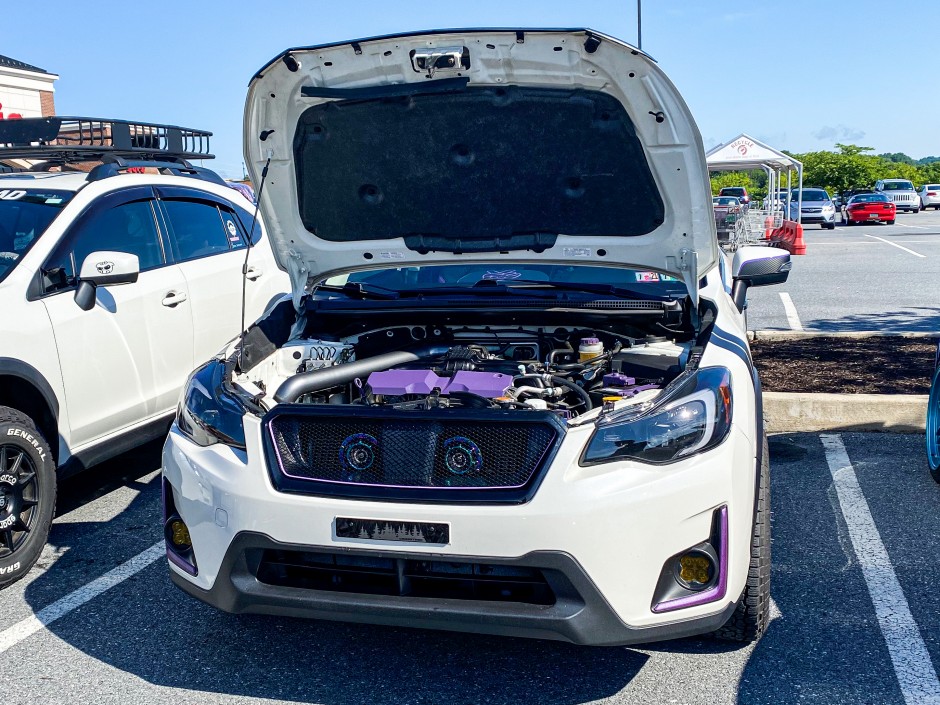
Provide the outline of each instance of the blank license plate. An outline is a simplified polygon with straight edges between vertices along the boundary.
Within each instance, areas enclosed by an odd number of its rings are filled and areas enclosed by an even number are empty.
[[[353,518],[336,517],[335,522],[336,537],[340,538],[379,541],[395,541],[412,543],[449,544],[449,525],[441,523],[407,522]]]

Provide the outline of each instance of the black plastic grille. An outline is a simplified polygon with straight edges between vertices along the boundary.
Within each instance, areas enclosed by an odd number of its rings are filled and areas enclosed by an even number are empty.
[[[309,416],[284,414],[271,419],[268,426],[279,470],[290,478],[326,483],[405,488],[465,489],[478,488],[517,488],[526,485],[541,466],[557,435],[552,425],[537,423],[512,423],[462,419],[391,418]]]
[[[555,595],[541,571],[530,567],[434,561],[281,550],[264,550],[261,554],[256,577],[260,582],[276,586],[335,592],[409,597],[509,602],[548,605],[555,604]]]

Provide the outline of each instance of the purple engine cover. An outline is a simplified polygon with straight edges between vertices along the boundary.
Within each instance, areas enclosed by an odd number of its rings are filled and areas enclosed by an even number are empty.
[[[498,373],[467,371],[458,371],[451,377],[442,377],[430,370],[387,370],[370,373],[367,381],[373,393],[390,396],[399,396],[407,394],[429,395],[433,389],[440,388],[442,396],[455,392],[467,392],[488,398],[495,398],[505,395],[506,389],[512,386],[513,376]]]

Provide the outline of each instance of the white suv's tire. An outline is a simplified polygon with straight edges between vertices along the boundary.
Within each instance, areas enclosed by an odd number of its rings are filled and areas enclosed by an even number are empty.
[[[31,419],[17,410],[0,406],[0,589],[12,584],[24,576],[36,562],[46,542],[55,510],[56,490],[56,469],[48,443],[40,433]]]
[[[718,638],[727,641],[746,643],[756,641],[765,631],[769,621],[770,599],[771,549],[769,450],[766,436],[764,434],[759,495],[752,534],[751,557],[746,586],[734,613],[727,623],[713,634]]]

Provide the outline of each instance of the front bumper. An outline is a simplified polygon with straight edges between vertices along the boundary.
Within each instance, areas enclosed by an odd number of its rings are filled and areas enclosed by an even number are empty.
[[[305,551],[307,547],[281,544],[262,534],[242,533],[235,537],[223,560],[220,573],[212,588],[203,590],[175,571],[170,571],[173,582],[187,593],[226,612],[279,615],[329,620],[558,640],[585,645],[619,645],[651,642],[685,637],[719,629],[733,613],[736,604],[729,603],[720,611],[702,618],[674,619],[649,627],[630,627],[622,622],[584,571],[572,557],[562,552],[546,551],[534,552],[512,560],[511,565],[537,568],[551,585],[556,598],[553,605],[489,602],[440,598],[429,604],[427,598],[401,597],[394,599],[376,595],[300,589],[262,583],[257,578],[257,562],[264,551]],[[349,554],[371,558],[426,559],[422,554],[373,551],[354,551]],[[483,560],[492,565],[511,562],[504,559],[447,556],[448,560],[477,563]]]
[[[164,473],[169,499],[189,528],[199,572],[193,576],[171,562],[172,580],[190,594],[226,611],[264,613],[558,639],[581,644],[623,644],[653,641],[715,630],[730,616],[745,584],[749,560],[755,484],[755,444],[736,426],[724,443],[709,452],[664,468],[627,462],[581,468],[577,461],[592,427],[571,428],[532,500],[516,505],[453,505],[387,502],[279,493],[274,490],[261,454],[261,425],[246,417],[247,452],[223,446],[198,447],[173,428],[164,447]],[[362,594],[274,584],[258,579],[258,551],[283,550],[352,556],[531,567],[543,573],[555,596],[552,604],[423,596]],[[664,567],[671,558],[709,539],[717,508],[728,507],[727,589],[713,601],[665,613],[652,611]],[[335,517],[356,517],[391,521],[447,523],[451,542],[444,546],[336,537]]]
[[[801,216],[801,223],[812,224],[824,223],[827,224],[835,222],[835,213],[834,211],[830,213],[803,213]]]

